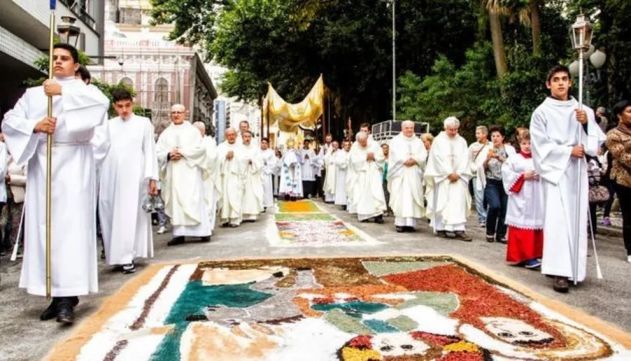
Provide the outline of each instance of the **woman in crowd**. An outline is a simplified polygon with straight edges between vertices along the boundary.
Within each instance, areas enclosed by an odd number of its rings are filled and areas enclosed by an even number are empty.
[[[496,126],[490,129],[492,148],[487,151],[486,158],[483,164],[485,171],[484,175],[486,179],[485,193],[484,196],[488,209],[486,223],[486,241],[491,242],[496,241],[502,243],[507,243],[506,237],[506,228],[505,221],[507,202],[507,195],[504,189],[502,178],[502,166],[509,156],[516,154],[515,148],[508,144],[504,144],[505,138],[505,132],[502,127]]]
[[[614,183],[614,187],[619,200],[623,221],[623,234],[624,242],[627,253],[627,261],[631,264],[631,102],[624,100],[617,103],[613,108],[614,114],[618,119],[618,126],[614,129],[608,132],[606,144],[613,159],[612,167],[610,173],[610,178]]]

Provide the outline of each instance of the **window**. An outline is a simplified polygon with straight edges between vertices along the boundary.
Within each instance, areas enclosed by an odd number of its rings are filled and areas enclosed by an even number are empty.
[[[154,102],[161,104],[167,104],[169,100],[168,99],[169,92],[168,89],[168,84],[167,80],[163,78],[159,78],[156,82],[155,85]]]

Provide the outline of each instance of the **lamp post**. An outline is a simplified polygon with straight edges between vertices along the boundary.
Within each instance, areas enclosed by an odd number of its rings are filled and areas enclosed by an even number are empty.
[[[63,42],[70,45],[76,47],[77,43],[81,30],[78,26],[74,25],[76,18],[69,16],[61,16],[62,23],[57,26],[57,31]]]
[[[396,121],[396,21],[395,23],[396,17],[396,0],[392,0],[392,79],[392,94],[393,92],[392,101],[392,111],[393,121]]]

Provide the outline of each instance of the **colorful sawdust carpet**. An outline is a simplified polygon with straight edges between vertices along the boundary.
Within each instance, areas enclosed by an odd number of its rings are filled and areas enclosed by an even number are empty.
[[[311,200],[303,200],[292,202],[279,202],[277,212],[267,226],[267,237],[273,247],[295,247],[350,246],[378,244],[381,243],[355,227],[328,213]]]
[[[619,341],[629,345],[627,334],[614,341],[600,332],[567,317],[578,317],[576,311],[564,315],[536,301],[449,257],[372,257],[367,258],[293,259],[219,261],[177,265],[154,265],[124,286],[120,292],[106,301],[101,309],[78,329],[77,333],[55,347],[47,357],[51,360],[153,360],[215,360],[219,361],[278,360],[294,361],[361,360],[437,360],[441,361],[530,360],[630,360],[631,354]]]

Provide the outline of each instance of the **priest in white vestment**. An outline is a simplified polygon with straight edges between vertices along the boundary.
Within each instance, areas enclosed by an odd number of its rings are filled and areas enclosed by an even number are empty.
[[[215,226],[216,220],[218,186],[217,185],[216,163],[217,153],[217,146],[215,138],[206,134],[206,127],[204,122],[197,121],[192,124],[200,131],[202,138],[202,144],[206,152],[206,168],[208,173],[208,177],[204,181],[205,195],[209,221],[210,225],[211,233]]]
[[[112,93],[114,108],[118,116],[109,120],[107,126],[100,129],[109,132],[104,138],[109,139],[110,146],[101,168],[99,184],[99,214],[107,265],[121,265],[123,273],[135,273],[134,259],[153,257],[153,241],[150,214],[141,208],[142,203],[147,197],[157,195],[158,169],[154,138],[154,128],[150,119],[133,114],[133,105],[132,96],[126,89],[115,89]]]
[[[275,169],[277,165],[277,159],[273,150],[269,148],[269,140],[266,138],[261,138],[261,158],[263,163],[261,172],[261,176],[263,185],[263,207],[264,211],[268,208],[274,206],[274,197],[273,180]]]
[[[397,232],[409,232],[414,231],[417,221],[425,215],[425,211],[423,187],[423,171],[427,157],[427,152],[423,143],[414,133],[414,121],[404,121],[401,125],[401,132],[390,141],[388,163],[388,188],[390,195],[390,205],[395,217],[394,223]]]
[[[205,180],[208,175],[207,152],[202,142],[202,137],[198,129],[189,122],[185,121],[186,111],[184,105],[176,104],[171,107],[171,116],[172,122],[159,136],[156,147],[160,171],[162,194],[165,204],[165,212],[171,219],[173,238],[166,244],[170,246],[181,244],[185,242],[185,237],[199,237],[200,242],[209,242],[212,231],[207,209]]]
[[[294,140],[290,139],[287,143],[287,149],[282,159],[282,164],[280,172],[279,187],[279,195],[285,198],[285,200],[295,200],[303,197],[303,186],[302,179],[301,160],[298,151],[294,148],[295,144]]]
[[[315,185],[317,168],[319,167],[316,154],[313,149],[310,148],[310,140],[304,140],[303,148],[300,153],[301,165],[302,176],[303,192],[303,197],[308,198],[315,197],[316,193]]]
[[[252,134],[248,131],[242,132],[242,144],[239,150],[241,159],[243,160],[244,166],[243,178],[244,186],[242,205],[243,222],[255,222],[258,216],[263,210],[263,184],[262,177],[263,161],[261,151],[259,147],[252,144]]]
[[[455,239],[468,242],[472,240],[465,232],[465,226],[471,207],[471,197],[468,190],[468,184],[472,173],[466,140],[458,134],[460,122],[456,117],[448,117],[444,122],[444,130],[435,138],[430,150],[425,175],[426,185],[428,189],[426,193],[428,198],[427,215],[430,219],[435,232],[439,237]]]
[[[551,94],[532,114],[530,128],[533,158],[536,171],[541,177],[543,181],[545,209],[543,258],[541,268],[543,274],[553,276],[553,289],[558,292],[567,292],[569,288],[569,280],[579,282],[584,281],[586,274],[588,197],[588,186],[587,167],[584,157],[586,153],[595,156],[605,137],[595,120],[593,110],[586,106],[579,110],[579,103],[568,94],[572,83],[568,69],[558,65],[549,72],[546,84]]]
[[[334,198],[335,205],[341,206],[344,211],[347,207],[347,202],[348,200],[346,188],[346,181],[349,163],[349,158],[351,146],[351,141],[345,140],[342,148],[336,152],[332,161],[335,167],[335,200]]]
[[[236,134],[236,143],[239,145],[243,144],[243,135],[245,132],[249,132],[253,135],[252,136],[251,144],[257,147],[259,146],[259,142],[258,141],[254,136],[250,129],[250,125],[248,121],[247,120],[243,120],[239,122],[239,128]]]
[[[387,209],[385,198],[382,185],[382,170],[385,159],[381,148],[376,142],[368,143],[368,134],[364,132],[360,132],[357,136],[357,147],[351,151],[350,158],[351,166],[354,170],[355,174],[355,185],[353,189],[353,199],[355,199],[356,209],[358,220],[365,222],[371,220],[377,223],[384,223],[383,214]]]
[[[98,291],[97,276],[95,167],[91,141],[95,128],[104,122],[109,100],[96,87],[87,85],[79,79],[75,79],[74,74],[79,65],[78,50],[66,44],[55,44],[53,52],[54,78],[46,81],[43,86],[29,88],[12,109],[5,114],[2,126],[6,144],[17,165],[27,165],[27,189],[25,204],[25,249],[19,286],[32,295],[46,296],[46,245],[46,174],[47,134],[53,134],[52,161],[52,214],[51,256],[52,303],[39,317],[43,320],[57,318],[58,322],[68,324],[74,322],[74,308],[78,302],[78,296]],[[47,117],[48,95],[53,97],[53,117]]]
[[[218,181],[220,193],[218,203],[218,207],[221,227],[238,227],[241,223],[243,219],[242,207],[243,205],[244,180],[244,174],[246,166],[241,156],[240,147],[237,143],[237,134],[234,129],[228,128],[224,134],[225,141],[217,147],[217,163]]]
[[[334,162],[335,156],[339,148],[339,144],[335,141],[332,141],[327,151],[323,153],[324,175],[324,182],[323,187],[324,195],[324,199],[326,203],[334,203],[335,199],[336,185],[336,166]]]

